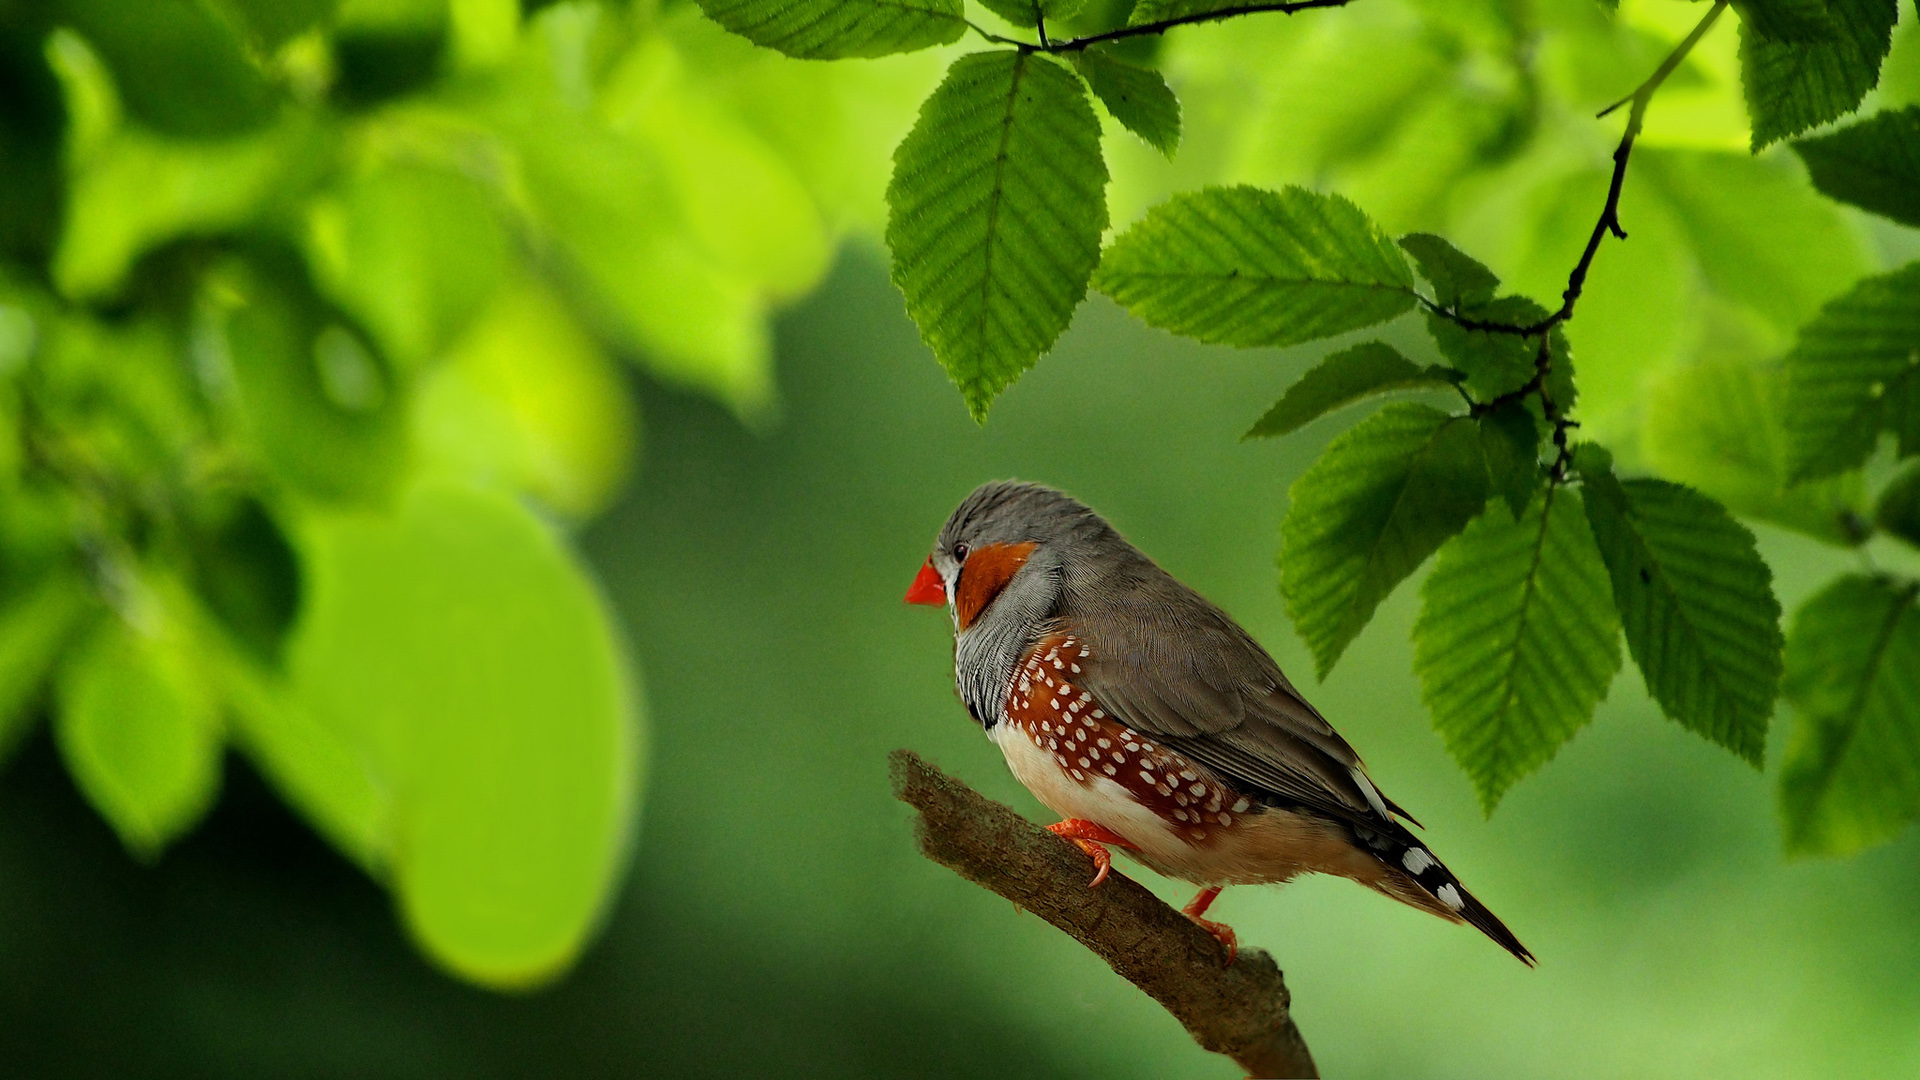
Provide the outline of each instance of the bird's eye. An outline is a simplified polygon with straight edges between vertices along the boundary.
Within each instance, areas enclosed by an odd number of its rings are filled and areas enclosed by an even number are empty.
[[[966,543],[962,543],[955,546],[952,553],[956,562],[964,562],[970,552],[970,548]]]

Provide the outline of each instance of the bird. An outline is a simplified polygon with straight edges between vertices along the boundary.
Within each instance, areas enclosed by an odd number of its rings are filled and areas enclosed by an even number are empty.
[[[1530,967],[1535,957],[1407,827],[1420,824],[1376,787],[1357,752],[1293,685],[1264,648],[1230,616],[1164,570],[1091,509],[1061,490],[1010,479],[980,485],[949,515],[904,599],[909,603],[946,606],[953,621],[955,683],[959,697],[1021,783],[1062,820],[1048,828],[1084,850],[1094,863],[1093,888],[1108,880],[1115,846],[1156,873],[1202,886],[1183,913],[1220,942],[1231,965],[1239,947],[1233,928],[1204,916],[1225,885],[1282,883],[1307,872],[1341,876],[1444,920],[1472,925]]]

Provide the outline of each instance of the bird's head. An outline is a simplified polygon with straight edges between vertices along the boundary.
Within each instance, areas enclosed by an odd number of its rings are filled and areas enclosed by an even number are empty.
[[[938,534],[931,553],[904,598],[909,603],[950,606],[958,629],[967,629],[1021,572],[1032,566],[1029,576],[1057,573],[1114,534],[1101,519],[1079,501],[1050,487],[1016,481],[997,481],[982,485],[960,503]]]

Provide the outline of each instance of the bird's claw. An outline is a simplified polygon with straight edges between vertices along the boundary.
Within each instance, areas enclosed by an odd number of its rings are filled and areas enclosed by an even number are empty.
[[[1046,827],[1049,831],[1071,841],[1090,857],[1096,866],[1096,872],[1088,887],[1097,888],[1110,876],[1112,856],[1105,845],[1114,844],[1133,851],[1135,846],[1103,826],[1081,819],[1067,819]]]
[[[1231,966],[1237,957],[1237,936],[1232,928],[1222,923],[1206,919],[1202,917],[1222,890],[1218,885],[1201,890],[1183,909],[1182,913],[1219,942],[1227,954],[1227,966]]]
[[[1231,966],[1237,957],[1237,936],[1234,930],[1226,924],[1190,915],[1189,918],[1197,925],[1218,941],[1227,953],[1227,966]]]

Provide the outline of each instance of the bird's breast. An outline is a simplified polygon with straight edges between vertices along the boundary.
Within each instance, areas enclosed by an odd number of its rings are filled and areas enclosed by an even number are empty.
[[[1042,803],[1061,815],[1094,821],[1127,838],[1151,858],[1157,854],[1181,856],[1222,843],[1257,807],[1202,768],[1114,717],[1075,678],[1090,655],[1085,645],[1070,633],[1050,637],[1029,649],[1016,667],[1001,722],[990,731],[1015,775]]]

